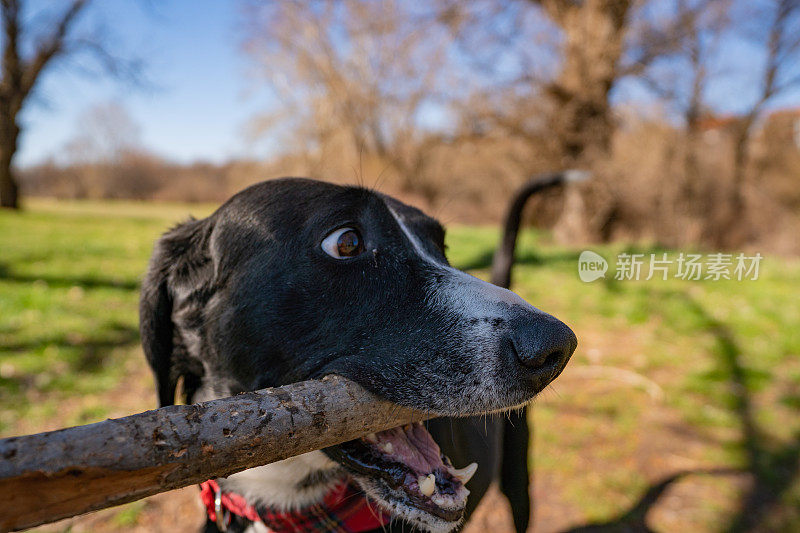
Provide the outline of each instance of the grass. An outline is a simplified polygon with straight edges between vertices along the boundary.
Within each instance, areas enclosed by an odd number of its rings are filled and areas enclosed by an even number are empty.
[[[0,212],[0,381],[0,433],[10,433],[23,421],[33,426],[58,414],[61,403],[75,397],[95,394],[116,387],[125,372],[125,366],[138,342],[137,308],[139,279],[144,270],[154,240],[167,226],[186,216],[188,209],[176,206],[155,210],[130,204],[67,204],[64,208],[49,202],[34,202],[30,208],[19,214]],[[62,421],[66,424],[80,423],[104,417],[108,406],[94,405]]]
[[[578,334],[581,346],[562,377],[538,399],[532,412],[536,437],[531,456],[536,478],[537,524],[540,530],[557,530],[583,524],[603,524],[613,530],[637,525],[646,512],[648,523],[664,531],[684,527],[694,531],[746,530],[756,523],[764,531],[800,530],[800,358],[799,261],[766,256],[758,281],[616,281],[610,277],[587,284],[577,278],[577,258],[581,250],[552,244],[547,235],[529,230],[521,235],[513,288],[533,304],[566,320]],[[102,202],[55,202],[38,200],[21,213],[0,213],[0,434],[4,436],[93,421],[153,407],[155,398],[138,344],[137,319],[138,286],[155,237],[191,212],[202,217],[210,207]],[[491,227],[454,227],[447,236],[451,263],[486,278],[498,231]],[[663,253],[654,247],[613,245],[590,248],[611,261],[621,252]],[[144,508],[140,505],[123,509],[116,517],[115,527],[133,527]],[[675,480],[651,503],[647,497],[665,477],[680,471],[696,472]],[[726,468],[744,472],[703,474],[707,468]]]

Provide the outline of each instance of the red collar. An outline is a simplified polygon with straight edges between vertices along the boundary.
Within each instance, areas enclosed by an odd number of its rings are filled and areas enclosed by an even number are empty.
[[[390,515],[369,504],[364,493],[347,482],[340,483],[325,496],[322,502],[296,511],[280,512],[264,508],[258,509],[247,502],[243,496],[229,492],[222,492],[214,479],[201,483],[201,499],[206,507],[209,519],[217,523],[219,530],[225,531],[230,520],[228,513],[240,516],[254,522],[263,522],[272,533],[313,533],[320,532],[357,533],[375,529],[389,523],[391,519]],[[217,510],[221,516],[217,519]]]

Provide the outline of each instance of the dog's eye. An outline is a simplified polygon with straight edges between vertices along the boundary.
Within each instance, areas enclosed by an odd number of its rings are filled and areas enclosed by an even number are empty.
[[[358,231],[352,228],[340,228],[329,235],[322,241],[321,246],[326,253],[334,258],[341,259],[354,257],[362,253],[364,250],[363,240]]]

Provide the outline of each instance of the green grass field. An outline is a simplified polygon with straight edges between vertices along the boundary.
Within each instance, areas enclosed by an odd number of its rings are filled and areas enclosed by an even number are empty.
[[[557,531],[593,524],[617,531],[647,523],[656,530],[721,531],[800,531],[800,261],[766,256],[757,281],[618,281],[607,279],[585,284],[577,276],[577,259],[581,249],[556,246],[543,234],[530,231],[522,234],[513,288],[530,302],[571,324],[581,343],[564,375],[537,399],[532,414],[536,436],[530,459],[534,465],[538,531]],[[0,213],[0,435],[6,436],[90,422],[154,407],[155,401],[150,378],[138,345],[137,314],[138,285],[156,236],[191,213],[202,217],[211,207],[122,203],[57,202],[37,200],[21,213]],[[453,227],[447,239],[452,264],[485,278],[498,232],[494,227]],[[147,504],[137,503],[117,511],[106,528],[134,527],[147,514]],[[642,246],[591,246],[592,250],[612,260],[619,252],[664,253]]]

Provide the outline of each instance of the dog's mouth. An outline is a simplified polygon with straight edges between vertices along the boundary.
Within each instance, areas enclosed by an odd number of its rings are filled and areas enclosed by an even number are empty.
[[[369,496],[377,500],[394,515],[429,525],[433,522],[442,522],[455,525],[463,518],[469,492],[465,485],[477,470],[475,463],[461,469],[455,469],[448,458],[442,454],[437,443],[421,423],[417,422],[373,434],[326,449],[329,455],[343,465],[359,483]]]

